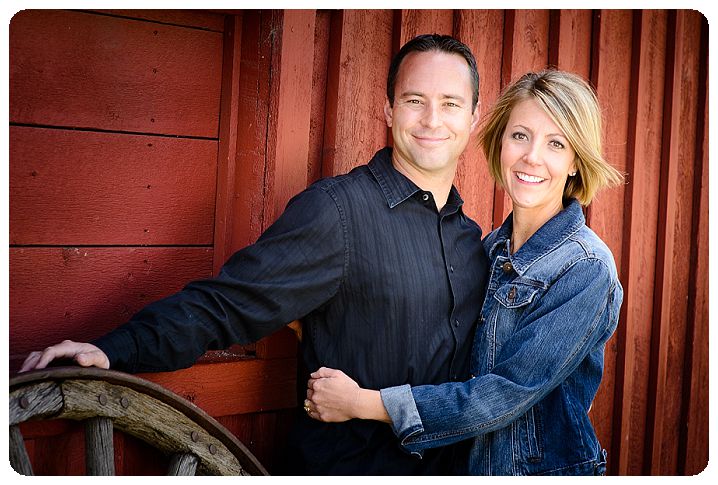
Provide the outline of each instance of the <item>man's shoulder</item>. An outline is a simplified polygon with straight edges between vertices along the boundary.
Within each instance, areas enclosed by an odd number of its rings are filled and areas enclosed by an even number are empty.
[[[374,179],[366,163],[353,168],[350,172],[343,174],[320,179],[309,186],[306,190],[318,190],[329,194],[335,197],[344,197],[352,194],[357,190],[375,183]]]

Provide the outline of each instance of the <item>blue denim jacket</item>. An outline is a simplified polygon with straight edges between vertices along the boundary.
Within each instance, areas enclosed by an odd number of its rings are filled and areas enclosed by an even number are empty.
[[[616,328],[623,294],[612,255],[609,249],[586,224],[580,204],[575,200],[543,226],[513,256],[509,250],[512,216],[498,229],[486,237],[484,245],[491,261],[490,279],[473,350],[471,380],[462,383],[452,382],[434,386],[399,386],[381,390],[382,400],[393,421],[394,431],[409,452],[421,454],[422,450],[473,438],[468,472],[477,475],[523,475],[544,474],[589,475],[605,473],[605,453],[598,441],[588,413],[602,377],[605,344]]]

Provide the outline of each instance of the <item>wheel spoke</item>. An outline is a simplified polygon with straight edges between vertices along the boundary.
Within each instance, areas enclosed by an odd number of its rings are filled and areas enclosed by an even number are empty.
[[[185,453],[183,454],[176,454],[172,456],[167,474],[169,476],[194,476],[199,462],[198,457],[190,453]]]
[[[32,476],[33,472],[22,434],[18,426],[10,426],[10,434],[9,452],[11,465],[15,471],[22,475],[28,476]]]
[[[110,476],[115,475],[114,456],[113,429],[113,424],[111,419],[106,417],[94,417],[85,420],[86,471],[86,474],[90,476]]]

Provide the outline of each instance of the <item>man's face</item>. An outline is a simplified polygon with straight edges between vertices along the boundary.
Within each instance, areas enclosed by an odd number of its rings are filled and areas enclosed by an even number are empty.
[[[394,142],[393,157],[394,163],[411,172],[419,172],[423,176],[452,176],[457,162],[478,122],[479,109],[472,110],[472,90],[470,70],[466,61],[460,55],[434,51],[424,52],[412,52],[404,58],[396,78],[394,103],[393,107],[386,101],[384,110],[387,124],[392,130]]]

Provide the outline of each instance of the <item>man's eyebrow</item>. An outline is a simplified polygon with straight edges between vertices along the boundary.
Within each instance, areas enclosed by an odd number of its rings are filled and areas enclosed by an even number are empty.
[[[462,102],[462,103],[467,101],[463,96],[456,94],[450,94],[446,93],[441,95],[441,99],[451,99],[456,100]],[[402,98],[414,96],[421,97],[425,97],[424,93],[416,91],[407,91],[400,94],[399,98]]]

